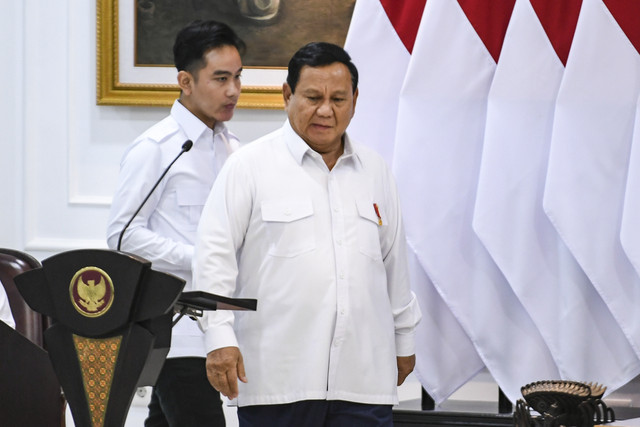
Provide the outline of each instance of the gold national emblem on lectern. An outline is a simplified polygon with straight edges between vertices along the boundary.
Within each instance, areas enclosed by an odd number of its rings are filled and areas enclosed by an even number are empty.
[[[107,273],[101,269],[96,267],[86,267],[77,271],[71,281],[69,290],[71,300],[76,310],[85,317],[98,317],[106,313],[111,307],[114,297],[114,288],[111,279]]]

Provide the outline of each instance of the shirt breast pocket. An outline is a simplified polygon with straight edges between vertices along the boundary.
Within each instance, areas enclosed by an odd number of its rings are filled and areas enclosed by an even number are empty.
[[[203,188],[181,188],[176,193],[178,209],[180,211],[182,220],[186,229],[189,230],[196,230],[199,222],[206,199],[208,195],[208,191]]]
[[[269,255],[281,257],[294,257],[312,250],[316,248],[313,212],[313,206],[310,199],[303,200],[298,199],[294,200],[266,200],[261,203],[261,214],[268,237]]]
[[[358,215],[356,221],[359,248],[361,253],[375,260],[382,260],[379,231],[381,227],[386,226],[382,208],[376,204],[371,199],[359,198],[356,201]]]

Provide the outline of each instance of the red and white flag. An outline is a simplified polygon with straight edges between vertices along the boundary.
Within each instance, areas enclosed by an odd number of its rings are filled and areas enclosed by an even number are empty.
[[[380,153],[391,167],[393,154],[399,93],[405,76],[426,0],[415,0],[404,2],[393,0],[360,0],[356,2],[345,44],[345,49],[350,55],[359,72],[359,95],[355,114],[348,128],[349,134],[361,143],[373,148]]]
[[[351,56],[359,71],[359,95],[355,115],[348,129],[349,133],[355,140],[376,150],[392,165],[399,95],[406,72],[426,0],[403,2],[392,0],[359,0],[356,4],[345,44],[345,48]],[[415,375],[437,405],[442,402],[484,367],[472,343],[436,290],[409,247],[409,252],[412,286],[421,307],[423,316],[416,332],[416,364]]]
[[[422,310],[422,318],[416,329],[416,364],[414,373],[425,390],[434,401],[437,406],[445,401],[449,396],[474,377],[484,368],[484,364],[477,353],[473,343],[441,297],[435,288],[419,262],[414,251],[410,248],[408,254],[411,278],[414,292]]]
[[[545,341],[501,272],[472,229],[472,220],[483,142],[488,94],[515,0],[489,2],[485,0],[428,0],[417,37],[399,103],[396,145],[393,162],[403,203],[408,242],[415,252],[418,260],[449,307],[473,342],[480,357],[508,398],[514,402],[521,397],[520,387],[532,381],[559,378],[559,373]]]
[[[625,253],[634,267],[637,273],[640,274],[640,230],[638,226],[638,219],[640,216],[640,192],[638,190],[640,183],[640,97],[636,106],[636,111],[632,144],[626,188],[621,228],[621,241]],[[640,26],[636,23],[629,23],[624,26],[625,32],[638,51],[638,40],[640,40]]]
[[[640,278],[625,254],[620,239],[621,220],[637,99],[640,88],[640,2],[629,0],[584,0],[574,39],[556,104],[544,198],[544,209],[568,247],[600,294],[636,352],[640,356]],[[589,332],[609,335],[604,329]]]
[[[640,218],[640,191],[637,190],[640,188],[640,96],[636,108],[636,112],[634,128],[627,180],[621,227],[621,242],[626,255],[634,267],[636,272],[640,274],[640,228],[638,224],[638,218]]]
[[[517,0],[489,94],[485,135],[473,223],[475,231],[503,273],[548,345],[564,379],[599,382],[613,391],[631,380],[638,372],[640,361],[602,299],[563,242],[544,212],[542,203],[555,104],[578,18],[582,0]],[[582,330],[594,331],[607,330],[607,335],[595,333],[575,333]]]

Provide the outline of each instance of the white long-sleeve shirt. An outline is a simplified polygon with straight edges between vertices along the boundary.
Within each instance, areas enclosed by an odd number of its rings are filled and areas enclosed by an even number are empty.
[[[186,281],[184,291],[191,290],[193,248],[197,226],[202,209],[212,185],[229,154],[239,146],[237,138],[230,133],[223,123],[217,123],[213,130],[207,126],[179,102],[175,100],[170,115],[150,128],[128,146],[122,158],[118,185],[114,196],[107,228],[107,240],[110,248],[117,248],[119,234],[165,169],[180,152],[185,141],[190,138],[194,146],[176,161],[123,235],[121,250],[138,255],[152,262],[152,269],[177,275]],[[168,357],[206,356],[202,340],[202,332],[195,321],[185,317],[173,327],[171,348]]]
[[[220,295],[258,299],[257,312],[208,311],[200,321],[205,332],[207,351],[229,346],[238,346],[243,355],[248,382],[239,384],[238,405],[277,404],[309,399],[343,400],[377,404],[397,404],[397,357],[414,354],[414,328],[420,318],[420,310],[410,288],[399,202],[394,181],[382,158],[369,149],[353,145],[346,136],[344,153],[330,172],[319,154],[310,149],[286,122],[281,129],[243,147],[225,165],[206,203],[198,230],[194,271],[195,288]]]

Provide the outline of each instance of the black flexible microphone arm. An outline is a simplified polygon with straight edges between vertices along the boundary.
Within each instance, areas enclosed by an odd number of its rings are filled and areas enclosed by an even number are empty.
[[[182,146],[182,150],[166,168],[155,184],[151,189],[143,201],[127,223],[124,227],[120,233],[118,241],[117,250],[120,251],[123,236],[126,230],[132,222],[133,220],[145,204],[151,195],[172,166],[180,157],[183,154],[191,149],[194,143],[190,140],[187,140]]]

